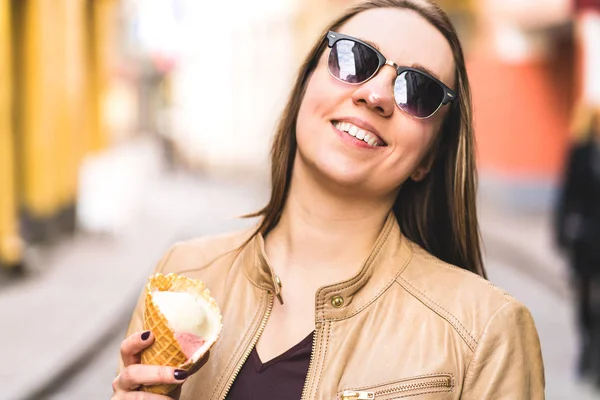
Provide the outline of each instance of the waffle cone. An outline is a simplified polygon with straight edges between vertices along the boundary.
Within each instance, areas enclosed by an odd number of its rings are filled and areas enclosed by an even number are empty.
[[[141,357],[142,364],[169,366],[188,371],[193,369],[218,338],[218,332],[212,341],[208,338],[204,351],[200,354],[195,354],[191,361],[183,352],[167,320],[152,299],[152,292],[159,291],[186,292],[203,299],[208,302],[211,309],[218,314],[218,331],[221,329],[221,315],[215,300],[210,296],[210,292],[202,281],[188,278],[171,273],[167,275],[157,274],[149,278],[146,289],[144,319],[144,329],[152,332],[155,338],[154,343],[142,352]],[[180,385],[172,384],[141,386],[142,391],[165,395],[176,389]]]

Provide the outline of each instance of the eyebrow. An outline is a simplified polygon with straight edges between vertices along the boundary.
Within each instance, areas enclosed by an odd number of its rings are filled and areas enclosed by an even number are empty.
[[[360,38],[358,39],[368,44],[376,49],[380,52],[381,52],[381,50],[378,45],[373,42],[363,38]]]
[[[410,67],[421,71],[435,78],[439,81],[441,82],[441,79],[433,72],[427,68],[420,64],[416,63],[412,64]]]
[[[418,63],[413,63],[410,67],[421,71],[435,78],[439,81],[441,82],[441,80],[438,75],[434,73],[434,72],[422,65]],[[378,45],[371,41],[370,41],[366,39],[360,38],[358,39],[370,45],[376,49],[381,53],[383,53]]]

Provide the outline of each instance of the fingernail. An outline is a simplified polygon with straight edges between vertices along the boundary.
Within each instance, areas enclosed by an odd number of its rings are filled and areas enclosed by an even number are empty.
[[[183,380],[187,378],[188,376],[188,372],[184,370],[178,369],[176,369],[174,373],[174,375],[175,379],[179,380]]]
[[[141,334],[141,339],[144,341],[148,340],[149,337],[151,332],[150,331],[146,331]]]

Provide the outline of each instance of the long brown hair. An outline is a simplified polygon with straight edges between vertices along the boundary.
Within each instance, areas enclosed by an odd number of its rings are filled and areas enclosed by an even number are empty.
[[[309,79],[326,47],[325,35],[328,30],[336,31],[350,19],[363,11],[378,8],[397,8],[413,10],[426,19],[444,35],[452,49],[456,66],[456,89],[458,100],[452,103],[432,151],[434,158],[431,170],[425,179],[419,182],[407,180],[400,191],[393,208],[403,234],[441,260],[468,270],[485,277],[481,251],[476,205],[476,179],[475,142],[473,128],[471,95],[462,48],[455,30],[446,13],[430,0],[370,0],[352,7],[337,19],[323,32],[322,39],[314,45],[301,67],[276,131],[271,153],[271,198],[264,208],[251,216],[263,217],[256,233],[266,234],[277,224],[288,194],[297,146],[295,127],[300,107]]]
[[[576,106],[571,128],[573,139],[578,142],[587,142],[596,138],[594,136],[596,131],[600,130],[600,107],[596,107],[586,103],[581,103]]]

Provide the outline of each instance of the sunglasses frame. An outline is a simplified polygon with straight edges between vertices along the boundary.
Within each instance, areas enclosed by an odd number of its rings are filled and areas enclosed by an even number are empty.
[[[440,86],[443,90],[444,96],[437,108],[429,115],[424,117],[419,117],[410,113],[399,105],[394,98],[395,105],[408,115],[418,119],[426,119],[432,116],[443,106],[455,100],[457,96],[456,92],[450,88],[438,79],[421,70],[409,67],[399,66],[394,62],[385,58],[382,53],[371,45],[354,37],[331,31],[327,33],[328,46],[331,52],[332,47],[340,40],[348,40],[365,46],[373,51],[378,56],[378,66],[371,76],[361,82],[354,83],[343,80],[332,73],[328,64],[327,69],[331,76],[337,80],[346,84],[353,85],[359,85],[364,83],[376,76],[379,71],[384,65],[388,65],[394,67],[398,76],[405,72],[412,72],[420,74],[432,80]]]

